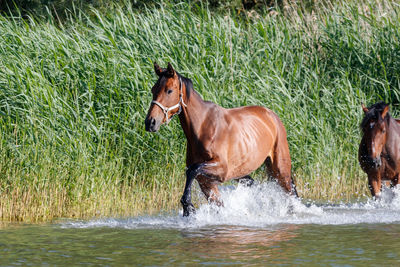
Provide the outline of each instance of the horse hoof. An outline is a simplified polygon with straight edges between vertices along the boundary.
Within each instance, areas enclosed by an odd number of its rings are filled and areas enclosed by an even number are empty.
[[[188,206],[184,207],[183,212],[183,217],[187,217],[191,215],[191,214],[195,214],[195,209],[193,205],[194,204],[189,204]]]
[[[372,198],[376,201],[380,201],[382,198],[381,193],[379,193],[375,194],[376,195]]]

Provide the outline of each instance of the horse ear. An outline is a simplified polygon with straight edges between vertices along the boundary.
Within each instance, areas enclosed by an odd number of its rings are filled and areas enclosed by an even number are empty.
[[[160,76],[161,76],[163,71],[161,67],[155,62],[154,63],[154,69],[157,75]]]
[[[175,71],[170,63],[168,63],[167,71],[166,72],[167,76],[172,77],[175,75]]]
[[[389,110],[389,105],[385,106],[385,107],[381,114],[383,120],[387,114]]]
[[[368,109],[364,104],[363,102],[361,105],[364,112],[365,113],[367,113],[369,110]]]

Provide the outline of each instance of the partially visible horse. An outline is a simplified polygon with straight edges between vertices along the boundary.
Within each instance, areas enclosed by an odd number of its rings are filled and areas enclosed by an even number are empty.
[[[362,103],[362,108],[365,114],[361,124],[363,135],[359,148],[359,154],[358,156],[360,165],[364,172],[366,172],[368,176],[369,186],[372,196],[378,199],[381,194],[381,184],[382,180],[390,180],[392,187],[399,184],[400,164],[400,126],[399,121],[391,117],[389,113],[389,105],[383,102],[379,102],[367,108]]]
[[[289,193],[298,196],[291,175],[291,161],[285,128],[276,114],[267,108],[258,106],[251,106],[228,109],[223,108],[211,102],[205,101],[200,96],[193,88],[192,81],[182,76],[174,70],[169,62],[167,69],[160,68],[155,62],[154,66],[158,79],[152,89],[153,98],[145,122],[145,131],[154,132],[159,130],[161,124],[169,122],[174,115],[179,115],[179,120],[187,140],[186,166],[187,164],[185,189],[181,201],[183,208],[183,215],[188,216],[195,210],[191,200],[191,188],[193,180],[197,180],[202,191],[209,201],[222,205],[217,185],[232,179],[243,180],[252,184],[253,180],[249,174],[265,163],[270,175]]]

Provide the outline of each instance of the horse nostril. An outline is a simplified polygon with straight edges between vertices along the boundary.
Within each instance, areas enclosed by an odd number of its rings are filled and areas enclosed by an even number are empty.
[[[155,118],[149,117],[151,118],[146,118],[145,121],[145,130],[149,132],[153,132],[157,131],[158,126],[157,125],[157,120]]]
[[[147,131],[151,131],[151,130],[153,123],[152,121],[155,119],[151,118],[146,118],[145,121],[145,130]]]

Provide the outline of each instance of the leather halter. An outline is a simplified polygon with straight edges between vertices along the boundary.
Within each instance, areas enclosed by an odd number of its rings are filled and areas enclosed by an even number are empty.
[[[180,89],[180,98],[179,102],[175,105],[170,107],[166,107],[159,102],[154,100],[150,103],[153,104],[155,104],[161,108],[165,116],[166,120],[166,124],[168,124],[173,117],[174,116],[181,113],[182,109],[182,104],[185,108],[186,107],[188,106],[184,103],[183,99],[182,82],[180,76],[179,78],[180,86],[179,91]],[[179,110],[169,118],[168,116],[168,112],[179,107]]]

